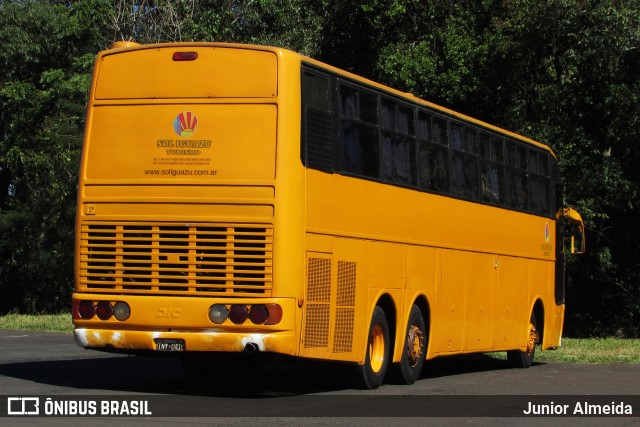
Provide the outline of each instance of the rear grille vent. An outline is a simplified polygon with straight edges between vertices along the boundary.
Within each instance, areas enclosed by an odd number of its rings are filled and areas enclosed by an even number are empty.
[[[254,294],[270,295],[272,287],[272,257],[273,229],[271,225],[224,224],[120,223],[83,223],[81,227],[81,241],[80,258],[81,268],[79,290],[139,294],[211,295]]]

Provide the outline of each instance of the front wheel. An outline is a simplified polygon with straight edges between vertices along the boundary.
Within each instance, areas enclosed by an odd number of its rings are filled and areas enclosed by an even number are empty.
[[[536,318],[535,313],[532,313],[530,321],[529,328],[527,347],[525,351],[517,350],[512,350],[507,352],[508,361],[513,368],[529,368],[533,363],[535,352],[535,346],[539,341],[539,335],[536,326]]]
[[[364,364],[357,366],[354,381],[356,386],[361,388],[372,389],[378,388],[383,382],[386,374],[389,358],[390,336],[388,324],[386,316],[382,308],[377,306],[374,310],[369,329],[367,349]]]

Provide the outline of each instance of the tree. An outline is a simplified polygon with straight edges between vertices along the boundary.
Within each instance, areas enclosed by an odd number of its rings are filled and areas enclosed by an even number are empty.
[[[567,330],[576,335],[621,334],[625,336],[640,336],[640,225],[637,212],[640,207],[640,125],[640,3],[605,0],[499,0],[461,1],[370,0],[363,3],[343,0],[101,0],[67,1],[0,1],[0,194],[0,311],[54,311],[67,308],[72,285],[73,233],[76,182],[84,119],[84,109],[94,55],[115,40],[132,40],[143,43],[198,40],[268,44],[286,47],[549,144],[558,155],[565,180],[564,202],[577,207],[586,219],[588,254],[569,265]]]
[[[640,278],[638,274],[638,241],[637,210],[639,206],[638,153],[636,148],[639,135],[640,110],[637,72],[640,68],[640,9],[637,3],[624,4],[606,1],[576,1],[548,2],[541,7],[539,2],[523,0],[507,3],[501,29],[501,42],[497,49],[502,78],[515,77],[506,88],[507,97],[505,105],[511,105],[511,111],[500,112],[510,125],[550,144],[558,153],[565,179],[565,201],[578,207],[587,221],[589,250],[587,255],[569,267],[570,287],[567,330],[577,334],[619,334],[637,337],[640,333]]]
[[[95,26],[97,6],[104,6],[103,2],[84,2],[68,5],[51,2],[20,1],[3,3],[0,8],[0,41],[3,46],[0,56],[0,290],[3,296],[0,301],[0,312],[16,309],[28,312],[55,311],[68,308],[73,276],[73,229],[79,157],[84,123],[85,105],[94,53],[103,43],[103,34]]]
[[[303,2],[292,0],[168,0],[161,1],[147,0],[129,1],[125,0],[113,1],[113,7],[109,14],[109,25],[113,31],[114,40],[130,40],[142,43],[151,43],[177,41],[211,41],[274,45],[288,48],[312,56],[316,50],[321,19],[315,12],[314,2]]]

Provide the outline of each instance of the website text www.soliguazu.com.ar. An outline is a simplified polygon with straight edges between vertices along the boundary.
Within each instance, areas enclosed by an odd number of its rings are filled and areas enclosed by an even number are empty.
[[[217,174],[217,170],[198,169],[194,170],[184,169],[156,169],[144,170],[144,175],[170,176],[174,177],[179,176],[214,176]]]

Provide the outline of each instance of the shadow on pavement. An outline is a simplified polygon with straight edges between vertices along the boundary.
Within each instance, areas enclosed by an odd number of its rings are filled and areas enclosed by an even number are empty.
[[[272,397],[309,394],[350,389],[349,373],[353,366],[344,364],[293,359],[281,359],[270,361],[258,377],[237,376],[233,371],[209,380],[191,381],[183,373],[178,358],[157,356],[116,356],[106,355],[102,358],[25,362],[0,364],[0,375],[56,386],[96,392],[113,391],[229,397]],[[420,380],[479,372],[509,369],[507,361],[480,354],[474,354],[433,359],[426,362]]]

